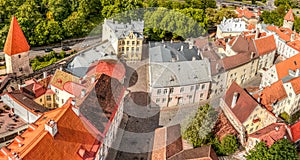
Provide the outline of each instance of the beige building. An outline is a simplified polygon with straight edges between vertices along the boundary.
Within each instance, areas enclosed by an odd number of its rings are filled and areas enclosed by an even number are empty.
[[[237,83],[233,82],[220,102],[220,106],[223,111],[225,115],[236,130],[239,134],[238,136],[240,140],[242,145],[246,145],[247,134],[250,134],[267,126],[273,123],[277,120],[275,116],[263,107],[260,106],[244,89],[240,87]]]
[[[6,67],[6,72],[7,74],[12,73],[17,75],[18,76],[25,74],[27,74],[32,73],[32,69],[30,68],[29,61],[29,52],[30,46],[29,46],[25,37],[17,21],[16,17],[13,16],[8,34],[5,44],[4,48]]]
[[[116,53],[119,57],[123,57],[125,60],[132,61],[137,61],[141,60],[142,56],[143,42],[144,38],[143,36],[144,22],[142,21],[132,21],[129,23],[122,23],[113,20],[105,19],[103,25],[102,40],[108,40],[112,45],[116,52]]]
[[[234,18],[236,19],[230,18],[232,19],[227,19],[224,17],[220,24],[217,27],[217,31],[216,38],[218,38],[218,39],[227,37],[236,36],[240,35],[242,32],[246,30],[246,26],[245,21],[244,21],[240,18]]]

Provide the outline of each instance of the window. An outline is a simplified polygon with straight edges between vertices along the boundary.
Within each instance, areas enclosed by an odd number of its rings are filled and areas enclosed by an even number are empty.
[[[163,98],[162,101],[162,103],[165,103],[166,99],[167,98]]]
[[[169,102],[172,101],[172,98],[169,98],[168,102],[169,100]]]
[[[129,47],[126,47],[126,51],[129,51]]]
[[[51,104],[47,104],[48,109],[49,108],[53,108],[51,106]]]
[[[131,47],[131,51],[133,52],[134,51],[134,47]]]
[[[40,104],[42,101],[42,97],[40,100]]]
[[[18,55],[18,58],[21,58],[21,55]]]
[[[19,71],[22,72],[22,68],[19,68]]]
[[[139,43],[141,42],[137,41],[137,45],[141,44]]]
[[[161,94],[161,89],[158,89],[157,92],[158,95]]]
[[[64,104],[64,99],[60,100],[62,101],[62,104]]]
[[[200,86],[201,85],[196,85],[196,90],[199,90]]]
[[[139,51],[139,47],[136,47],[136,51]]]
[[[191,86],[190,91],[193,91],[194,90],[194,86]]]
[[[59,93],[58,89],[55,89],[55,93],[59,94],[57,93]]]
[[[170,94],[174,92],[174,88],[170,88]]]
[[[127,41],[127,45],[129,45],[130,41]]]
[[[181,94],[184,90],[184,87],[181,87],[180,92]]]
[[[250,130],[250,134],[253,130],[253,129],[252,127]]]
[[[201,93],[200,96],[200,98],[203,98],[203,95],[205,94]]]
[[[156,100],[156,103],[159,103],[160,101],[160,99],[158,97]]]
[[[51,101],[51,96],[49,95],[47,95],[46,98],[47,101]]]
[[[201,88],[204,89],[205,87],[204,83]]]
[[[167,89],[164,89],[164,92],[162,93],[167,94]]]
[[[132,45],[135,45],[135,41],[132,41]]]

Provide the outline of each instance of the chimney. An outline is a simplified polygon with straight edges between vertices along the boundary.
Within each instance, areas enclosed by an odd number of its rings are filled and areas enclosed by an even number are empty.
[[[260,30],[261,29],[257,28],[256,29],[255,39],[258,39],[260,34]]]
[[[279,131],[279,127],[277,125],[275,128],[275,131]]]
[[[234,92],[233,98],[232,101],[231,108],[235,108],[234,107],[236,104],[238,99],[239,93],[238,92]]]
[[[255,56],[255,52],[251,52],[251,58],[252,60]]]
[[[172,57],[171,61],[173,62],[177,61],[175,60],[177,59]]]
[[[92,76],[91,79],[91,80],[92,85],[95,81],[95,76]]]
[[[43,72],[43,78],[47,78],[47,72]]]
[[[290,41],[294,41],[295,39],[295,34],[294,31],[291,35],[291,37]]]
[[[45,130],[46,130],[54,137],[58,131],[57,124],[54,120],[49,120],[45,125]]]
[[[260,94],[257,99],[258,103],[262,102],[261,101],[261,99]]]
[[[183,51],[183,45],[181,45],[181,47],[180,51]]]
[[[61,65],[59,69],[62,71],[63,70],[63,66]]]
[[[74,106],[76,105],[76,101],[73,99],[72,98],[71,105]]]
[[[81,98],[83,98],[86,94],[86,90],[84,89],[82,89],[81,92]]]
[[[296,69],[295,77],[298,77],[299,75],[299,68]]]
[[[194,55],[192,58],[192,61],[195,61],[196,59],[196,57]]]

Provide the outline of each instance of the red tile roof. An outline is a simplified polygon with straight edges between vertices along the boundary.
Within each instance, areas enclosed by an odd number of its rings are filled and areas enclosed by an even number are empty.
[[[124,78],[126,71],[124,66],[121,62],[111,61],[107,61],[101,60],[95,65],[96,64],[92,65],[91,66],[88,70],[87,75],[90,76],[95,74],[98,75],[104,74],[117,79],[120,80],[122,80]]]
[[[295,71],[296,69],[300,68],[300,54],[297,54],[293,56],[275,65],[278,78],[281,79],[287,76],[288,74],[289,76],[289,72],[287,71],[291,70]]]
[[[248,53],[240,53],[235,55],[227,57],[226,57],[222,59],[224,68],[225,70],[229,70],[237,67],[247,63],[251,61],[251,55]]]
[[[284,138],[285,136],[287,139],[291,139],[291,138],[288,133],[286,124],[282,123],[273,123],[268,126],[257,131],[247,136],[258,139],[261,141],[265,142],[268,147],[275,143],[277,141]]]
[[[284,19],[288,21],[294,21],[293,11],[294,10],[290,9],[285,16]]]
[[[241,123],[245,122],[247,119],[258,105],[259,105],[250,95],[235,82],[233,82],[226,92],[225,96],[223,98],[228,107],[230,108],[233,113]],[[232,100],[235,92],[239,93],[239,95],[236,104],[232,109],[231,106]]]
[[[281,27],[279,28],[276,26],[267,26],[266,29],[270,31],[275,32],[280,38],[281,39],[287,42],[291,41],[291,35],[294,34],[295,34],[295,40],[299,39],[300,37],[298,33],[294,32],[290,29],[289,28],[285,28]]]
[[[247,18],[247,19],[256,18],[255,14],[253,12],[246,8],[245,9],[237,8],[236,11],[238,15],[239,18],[243,17],[243,16]]]
[[[13,152],[17,153],[19,157],[23,160],[42,159],[52,160],[65,159],[80,160],[85,159],[93,159],[99,148],[100,143],[97,139],[92,131],[87,126],[73,111],[70,102],[70,98],[67,103],[62,107],[46,113],[37,120],[34,124],[35,128],[29,127],[25,132],[21,134],[22,139],[21,148],[17,139],[7,146],[8,149],[2,146],[0,153],[0,159],[8,159],[9,155],[13,157]],[[49,120],[53,120],[57,122],[58,130],[57,134],[53,138],[48,131],[45,130],[45,125]],[[85,151],[82,158],[78,152],[84,153],[81,151]],[[7,154],[4,153],[6,149]]]
[[[249,24],[247,28],[249,30],[255,29],[257,27],[253,24]]]
[[[299,39],[291,42],[288,42],[287,45],[291,47],[299,52],[300,52],[300,40]]]
[[[266,87],[264,88],[260,95],[260,103],[265,106],[268,110],[272,111],[272,105],[273,103],[281,100],[287,97],[287,94],[283,86],[283,84],[281,80],[280,80],[270,85],[272,86]]]
[[[271,36],[266,36],[261,38],[255,39],[254,42],[256,46],[257,52],[260,56],[274,51],[276,50],[276,44],[275,40],[274,35],[269,35]]]
[[[60,70],[56,70],[56,71],[52,78],[50,82],[50,86],[51,85],[61,90],[63,90],[63,87],[66,82],[74,82],[79,83],[79,78],[72,75],[66,72]]]
[[[300,94],[300,77],[297,77],[292,79],[288,82],[290,82],[292,86],[294,91],[297,95]]]
[[[20,53],[29,51],[30,47],[18,23],[16,17],[13,16],[12,19],[10,26],[10,27],[6,41],[4,47],[4,53],[11,56],[12,55]]]
[[[294,142],[296,142],[300,140],[300,121],[296,122],[298,123],[293,124],[290,128],[292,136],[293,143]]]
[[[66,82],[63,87],[64,90],[69,93],[75,96],[75,97],[79,97],[81,95],[81,91],[84,90],[86,90],[86,87],[80,84],[74,82],[68,81],[70,82]]]

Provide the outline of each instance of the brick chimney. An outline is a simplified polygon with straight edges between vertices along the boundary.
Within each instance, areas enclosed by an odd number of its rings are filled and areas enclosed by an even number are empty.
[[[49,120],[45,125],[45,130],[46,130],[54,137],[58,131],[57,124],[54,120]]]

